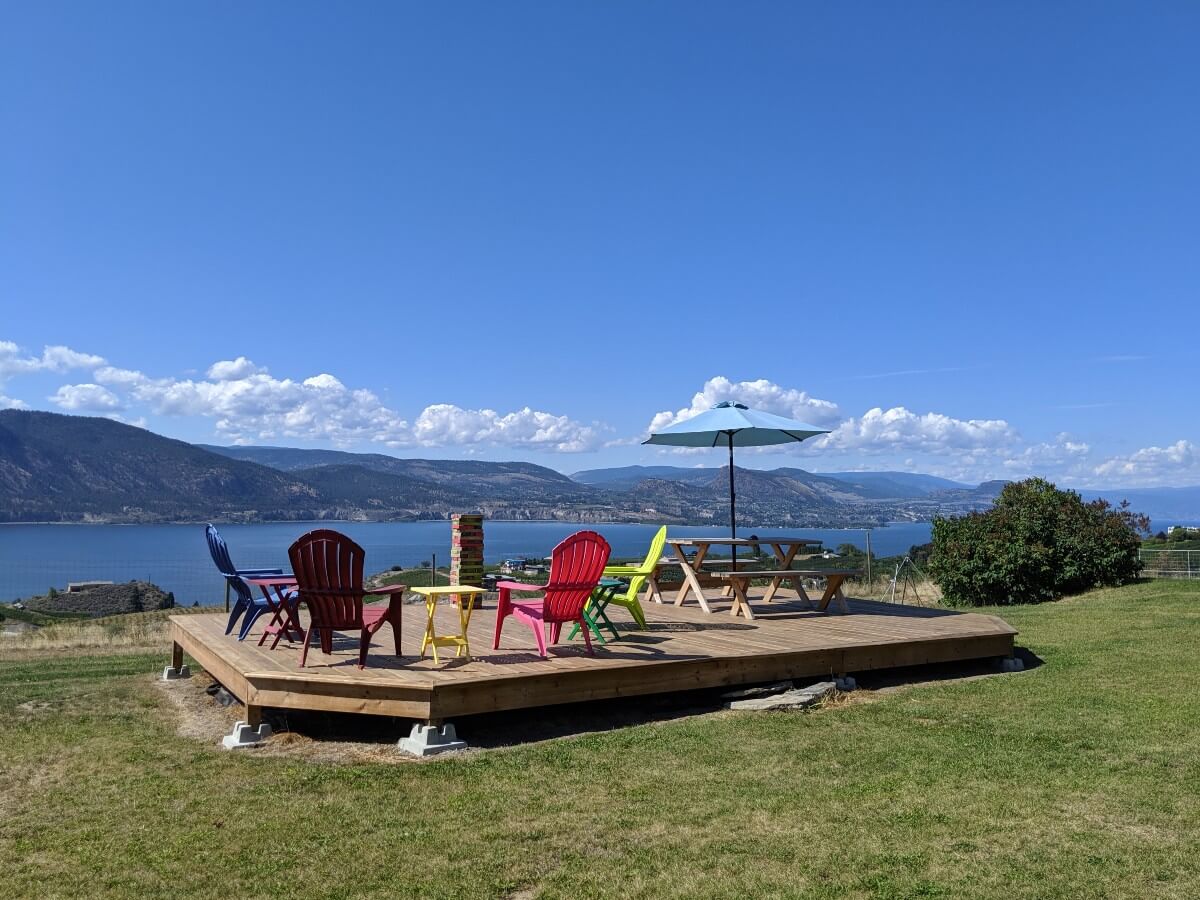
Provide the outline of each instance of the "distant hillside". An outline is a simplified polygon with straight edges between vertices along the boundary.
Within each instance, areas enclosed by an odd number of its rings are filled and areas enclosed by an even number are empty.
[[[0,522],[159,522],[309,520],[388,521],[441,518],[453,513],[478,511],[493,519],[689,524],[726,523],[728,514],[728,469],[655,466],[594,470],[577,473],[574,480],[549,468],[525,462],[402,459],[388,455],[271,447],[201,448],[106,419],[13,410],[0,411]],[[739,523],[749,527],[859,527],[893,521],[921,521],[987,507],[1005,483],[1000,481],[971,486],[928,476],[891,472],[821,474],[785,467],[772,470],[737,469]],[[1115,502],[1127,496],[1138,510],[1159,518],[1200,520],[1200,488],[1099,492]]]
[[[1200,487],[1085,490],[1079,492],[1087,500],[1102,497],[1117,506],[1122,500],[1128,500],[1135,511],[1144,513],[1159,522],[1173,520],[1184,522],[1200,522]]]
[[[637,510],[547,468],[524,462],[405,460],[383,455],[265,448],[224,448],[218,453],[107,419],[13,410],[0,411],[0,521],[155,523],[159,522],[321,520],[397,520],[444,517],[453,512],[482,511],[493,519],[558,519],[597,522],[642,520]],[[288,472],[251,461],[257,455],[288,467]],[[306,468],[295,468],[295,462],[317,463]]]
[[[689,468],[669,466],[646,466],[634,465],[622,467],[579,471],[570,476],[575,482],[614,490],[628,490],[649,479],[653,479],[691,483],[708,483],[713,477],[717,469],[709,467],[697,467]]]
[[[957,482],[935,476],[915,473],[887,471],[877,472],[833,472],[820,474],[845,482],[879,497],[902,498],[927,496],[938,490],[953,490],[972,489],[974,485]]]
[[[208,518],[263,519],[313,518],[321,505],[319,492],[311,485],[273,469],[220,456],[197,447],[107,419],[11,410],[0,410],[0,521],[98,521],[143,522],[196,521]]]
[[[772,470],[749,470],[826,486],[829,490],[852,493],[862,499],[908,499],[926,497],[935,491],[970,489],[975,487],[934,476],[902,472],[853,472],[815,473],[790,466]],[[679,481],[691,484],[704,484],[710,482],[718,468],[688,468],[673,466],[636,466],[630,466],[580,471],[571,476],[576,482],[613,490],[629,490],[648,479]],[[727,472],[727,466],[719,471]]]
[[[541,499],[590,497],[590,493],[568,477],[552,469],[527,462],[494,462],[490,461],[407,459],[381,454],[290,448],[247,446],[225,447],[202,445],[206,450],[232,458],[256,463],[309,479],[317,478],[320,467],[331,467],[341,471],[354,467],[420,482],[445,485],[471,496],[485,498],[499,496],[510,500],[514,491]],[[328,486],[333,478],[327,473],[319,479]]]

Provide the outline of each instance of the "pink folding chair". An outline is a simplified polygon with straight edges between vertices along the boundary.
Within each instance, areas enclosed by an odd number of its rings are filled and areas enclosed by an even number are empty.
[[[505,619],[511,615],[528,625],[532,629],[541,657],[548,656],[545,630],[549,627],[551,644],[557,644],[563,623],[578,623],[585,639],[588,654],[593,654],[589,628],[583,617],[583,610],[593,590],[597,587],[610,554],[610,546],[603,537],[593,531],[580,531],[567,538],[554,549],[548,584],[538,586],[509,581],[496,583],[499,593],[493,647],[499,649],[501,633]],[[514,592],[542,592],[542,599],[512,600],[510,595]]]

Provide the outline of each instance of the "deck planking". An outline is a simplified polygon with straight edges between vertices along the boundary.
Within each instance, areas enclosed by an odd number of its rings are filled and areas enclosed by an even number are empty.
[[[728,615],[729,599],[707,593],[713,614],[705,614],[692,599],[687,605],[644,603],[649,629],[638,631],[624,609],[609,608],[622,639],[596,646],[596,656],[588,657],[580,637],[551,649],[550,659],[539,658],[531,631],[511,618],[506,622],[500,650],[491,650],[495,602],[476,608],[469,629],[472,659],[443,656],[440,666],[418,656],[425,621],[424,604],[405,605],[401,657],[396,659],[386,624],[374,638],[366,670],[357,669],[357,635],[335,638],[333,655],[310,649],[307,668],[298,668],[300,645],[283,641],[275,651],[257,646],[258,628],[244,643],[224,634],[225,614],[178,615],[170,618],[171,639],[247,706],[326,710],[436,720],[478,713],[795,678],[828,676],[887,668],[1012,655],[1016,630],[995,616],[848,599],[849,613],[815,612],[790,592],[781,591],[773,603],[754,602],[755,620]],[[438,609],[438,633],[453,633],[457,627],[457,612],[445,604]]]

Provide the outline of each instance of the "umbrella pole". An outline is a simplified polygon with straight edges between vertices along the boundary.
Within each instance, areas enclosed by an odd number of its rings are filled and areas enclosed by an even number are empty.
[[[735,486],[734,471],[733,440],[733,431],[727,432],[729,455],[729,485],[731,510],[730,514],[731,528],[731,537],[736,538]],[[737,545],[731,545],[732,570],[737,572]]]

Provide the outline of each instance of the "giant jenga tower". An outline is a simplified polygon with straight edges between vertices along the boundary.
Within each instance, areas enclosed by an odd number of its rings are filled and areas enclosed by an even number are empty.
[[[452,584],[482,587],[484,570],[483,546],[482,515],[452,514],[452,534],[450,579]]]

